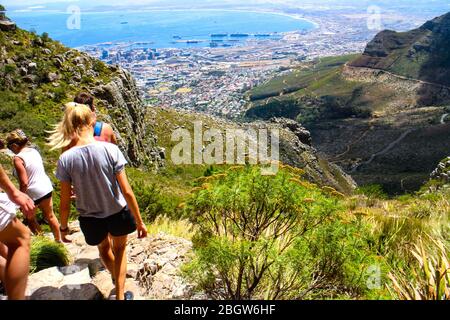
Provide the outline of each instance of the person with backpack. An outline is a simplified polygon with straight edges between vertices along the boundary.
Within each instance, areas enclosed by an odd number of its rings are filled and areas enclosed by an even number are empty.
[[[21,207],[24,214],[29,217],[33,215],[34,211],[34,205],[32,199],[15,188],[0,164],[0,188],[6,193],[0,192],[0,278],[5,288],[9,300],[24,300],[29,271],[30,259],[30,244],[31,234],[30,230],[17,219],[16,212],[17,206]]]
[[[71,191],[72,184],[76,195],[76,207],[79,214],[80,227],[88,245],[97,246],[101,260],[112,276],[115,286],[117,300],[132,299],[132,293],[124,291],[127,265],[126,248],[128,235],[136,231],[139,238],[145,238],[147,234],[147,229],[142,219],[136,198],[126,176],[125,167],[127,161],[118,147],[114,144],[94,140],[95,116],[89,107],[75,103],[68,103],[66,107],[63,119],[55,129],[49,139],[49,145],[52,150],[64,148],[72,144],[74,145],[61,155],[58,161],[56,176],[61,181],[61,198],[60,207],[61,231],[64,236],[69,232],[68,219],[70,211]]]
[[[117,140],[114,132],[112,128],[109,124],[102,122],[96,121],[94,128],[94,138],[98,141],[102,141],[117,144]],[[87,105],[95,115],[96,109],[94,102],[94,97],[88,93],[82,92],[75,97],[74,102],[83,105]]]
[[[55,241],[60,242],[70,242],[65,237],[61,237],[58,221],[53,210],[53,186],[51,180],[46,174],[42,158],[39,152],[34,148],[30,147],[30,140],[22,130],[18,129],[10,133],[6,140],[8,149],[12,151],[15,155],[13,160],[15,171],[20,183],[20,190],[28,195],[33,199],[35,206],[41,210],[52,231]],[[28,220],[30,229],[36,234],[41,234],[42,230],[36,219],[36,209],[32,218]]]

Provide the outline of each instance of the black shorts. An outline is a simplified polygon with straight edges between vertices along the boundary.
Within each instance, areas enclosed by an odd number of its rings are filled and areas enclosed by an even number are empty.
[[[134,217],[126,206],[121,212],[105,218],[79,217],[80,227],[83,234],[88,245],[92,246],[96,246],[103,242],[109,234],[115,237],[125,236],[134,232],[137,227]]]
[[[41,202],[52,197],[52,193],[54,192],[50,192],[50,193],[34,201],[34,205],[37,206],[39,206]]]

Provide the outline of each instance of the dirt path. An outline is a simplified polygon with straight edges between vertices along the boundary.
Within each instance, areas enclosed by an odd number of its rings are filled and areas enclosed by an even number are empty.
[[[391,150],[404,139],[412,132],[414,131],[413,129],[409,129],[401,134],[399,138],[392,142],[385,148],[379,152],[376,153],[371,156],[369,160],[362,163],[354,167],[351,171],[351,173],[353,173],[357,171],[361,166],[370,164],[378,156],[379,156],[383,155],[387,153]]]
[[[432,86],[446,89],[450,90],[450,87],[445,85],[440,84],[426,81],[418,79],[408,77],[399,75],[382,69],[370,67],[359,67],[349,66],[347,61],[346,65],[344,66],[350,68],[359,69],[358,68],[375,70],[392,76],[399,79],[404,80],[415,82]]]
[[[352,147],[357,143],[361,141],[370,131],[374,129],[374,127],[372,123],[374,120],[372,119],[369,123],[369,127],[356,139],[351,142],[351,143],[347,145],[346,149],[344,152],[337,155],[327,160],[332,162],[334,162],[332,163],[339,161],[341,157],[345,155],[350,152]]]

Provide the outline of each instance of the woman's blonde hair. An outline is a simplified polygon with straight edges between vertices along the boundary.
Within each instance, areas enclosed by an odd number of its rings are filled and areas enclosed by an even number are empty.
[[[16,144],[21,147],[28,145],[30,143],[29,139],[23,131],[24,130],[18,129],[15,130],[8,134],[6,141],[8,147],[12,145],[12,144]]]
[[[51,135],[48,139],[48,144],[51,148],[51,150],[60,149],[64,148],[70,145],[70,144],[74,138],[79,138],[81,130],[94,124],[95,119],[95,115],[88,106],[72,102],[65,104],[65,112],[62,121],[56,125],[54,130],[50,131]]]

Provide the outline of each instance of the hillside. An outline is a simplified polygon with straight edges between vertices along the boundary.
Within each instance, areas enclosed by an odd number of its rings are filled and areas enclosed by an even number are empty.
[[[174,209],[189,193],[194,179],[202,176],[208,169],[207,165],[195,165],[175,166],[168,160],[174,143],[170,139],[172,132],[179,127],[186,127],[192,129],[194,120],[202,119],[211,128],[244,127],[214,118],[171,110],[161,110],[144,106],[134,80],[128,72],[116,66],[107,65],[81,52],[68,48],[49,38],[47,34],[39,35],[22,30],[4,16],[2,20],[8,27],[0,32],[0,88],[1,96],[0,137],[5,136],[9,131],[21,127],[41,149],[49,172],[53,172],[59,152],[49,152],[45,144],[46,133],[61,117],[63,104],[70,101],[79,91],[87,91],[94,95],[99,111],[99,118],[111,124],[118,137],[119,145],[132,165],[138,168],[130,170],[131,179],[142,189],[138,192],[143,198],[146,191],[153,192],[157,204],[149,215],[149,220],[153,219],[158,210],[175,216]],[[349,193],[355,188],[355,182],[338,167],[329,163],[317,154],[316,150],[304,139],[301,127],[289,129],[287,125],[273,123],[269,125],[261,123],[259,127],[276,127],[282,130],[281,159],[292,165],[305,169],[311,182],[331,186],[342,192]],[[0,153],[1,163],[10,169],[9,159]]]
[[[357,67],[365,67],[379,69],[391,72],[399,75],[432,83],[448,86],[450,85],[449,68],[450,70],[450,12],[427,22],[419,28],[408,32],[397,32],[388,30],[381,32],[368,44],[366,49],[362,56],[352,62],[351,65]]]
[[[0,136],[20,126],[45,153],[47,152],[43,145],[46,133],[61,117],[63,104],[72,100],[76,94],[83,90],[95,95],[100,118],[110,123],[117,134],[119,143],[129,161],[135,166],[144,166],[148,168],[158,168],[163,164],[154,134],[144,123],[145,110],[134,81],[129,73],[115,66],[108,66],[80,52],[65,47],[58,42],[51,40],[47,34],[39,35],[22,30],[17,27],[3,15],[0,19],[0,93],[1,112],[0,117]],[[47,154],[54,160],[57,154]]]
[[[449,14],[426,23],[423,27],[404,34],[399,34],[389,31],[382,32],[368,45],[364,55],[325,58],[306,63],[286,76],[278,77],[249,92],[249,104],[246,116],[251,119],[267,119],[274,116],[296,119],[311,132],[313,143],[320,152],[327,155],[328,160],[341,166],[360,184],[381,184],[389,193],[398,193],[416,190],[428,179],[430,173],[441,159],[447,156],[450,145],[450,124],[446,115],[450,112],[449,102],[450,92],[442,79],[450,75],[447,58],[448,50],[440,50],[440,44],[445,45],[445,37],[441,36],[448,31]],[[417,59],[410,63],[399,53],[410,52],[413,46],[418,50],[418,40],[430,42],[426,61]],[[425,76],[412,79],[415,75],[399,68],[401,64],[430,70],[437,75],[433,83],[429,82]],[[386,61],[391,58],[398,63],[397,67],[392,63],[388,69]],[[430,63],[433,63],[441,69],[430,69]],[[381,47],[386,53],[380,53]]]
[[[334,161],[344,164],[347,155],[374,153],[388,141],[399,149],[403,158],[386,162],[396,170],[407,163],[421,165],[420,180],[427,180],[424,173],[441,151],[448,152],[448,133],[442,106],[423,108],[405,108],[396,113],[395,106],[412,97],[399,90],[410,84],[381,78],[346,67],[345,63],[355,57],[335,57],[308,64],[286,78],[279,78],[254,91],[255,116],[268,120],[236,123],[205,115],[143,105],[133,79],[129,73],[115,66],[108,66],[78,51],[69,49],[43,35],[38,35],[20,30],[10,21],[0,15],[0,135],[21,126],[40,148],[49,174],[56,183],[53,173],[58,152],[50,152],[45,145],[46,132],[61,117],[63,104],[71,100],[79,90],[87,90],[97,98],[101,118],[111,123],[119,138],[120,146],[133,166],[126,170],[151,236],[146,240],[129,239],[128,254],[127,290],[134,290],[137,299],[446,299],[450,296],[450,275],[448,271],[449,233],[449,158],[433,164],[433,180],[418,193],[391,199],[377,187],[356,188],[354,180],[337,165],[330,162],[315,147],[341,154]],[[59,245],[47,237],[33,237],[31,249],[31,272],[27,292],[31,299],[108,299],[113,291],[110,275],[101,267],[96,247],[87,246],[76,222],[71,221],[74,232],[71,245]],[[278,129],[280,133],[280,166],[277,174],[262,174],[258,165],[174,165],[170,157],[176,143],[170,138],[175,129],[185,129],[192,135],[194,121],[202,121],[204,129],[217,128],[222,133],[227,129]],[[298,117],[313,130],[312,134],[296,121],[283,117],[286,106],[293,110],[287,117]],[[11,172],[11,162],[7,155],[0,153],[0,161]],[[380,165],[378,155],[360,169]],[[417,129],[410,132],[399,140],[397,134],[409,127]],[[59,194],[55,190],[55,212],[58,216]],[[367,177],[375,180],[385,167]],[[417,144],[402,145],[413,136]],[[411,148],[415,148],[417,159],[412,156]],[[270,106],[280,107],[276,113]],[[387,150],[383,156],[394,154]]]

